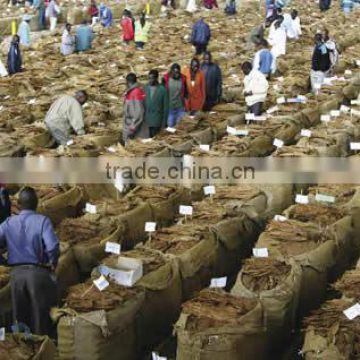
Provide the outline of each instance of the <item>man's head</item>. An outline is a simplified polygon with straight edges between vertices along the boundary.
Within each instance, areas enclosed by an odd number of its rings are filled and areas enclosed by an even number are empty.
[[[317,43],[317,45],[322,43],[323,41],[323,35],[320,33],[316,33],[318,34],[315,34],[314,41],[316,45]]]
[[[23,20],[28,23],[30,23],[31,19],[31,15],[27,14],[26,13],[23,17]]]
[[[191,67],[191,71],[193,72],[197,72],[200,68],[200,63],[198,59],[197,58],[193,58],[191,61],[190,65]]]
[[[210,64],[212,61],[212,56],[210,52],[206,51],[203,56],[203,60],[205,64]]]
[[[65,28],[70,34],[71,28],[71,24],[67,23],[66,23]]]
[[[291,16],[294,21],[296,19],[298,15],[298,11],[294,9],[291,11]]]
[[[137,77],[135,73],[130,73],[126,76],[126,80],[127,86],[129,89],[132,85],[136,84],[137,80]]]
[[[18,35],[14,35],[12,39],[12,43],[15,44],[19,44],[20,41],[20,37]]]
[[[152,86],[154,86],[158,84],[159,72],[157,70],[153,69],[151,70],[150,71],[148,77],[149,81],[149,85]]]
[[[249,62],[247,61],[243,63],[242,66],[242,70],[245,75],[249,75],[252,70],[252,64]]]
[[[282,8],[278,7],[277,9],[276,7],[277,14],[280,15],[282,14]]]
[[[38,199],[37,195],[35,191],[32,187],[24,187],[21,191],[19,195],[18,202],[19,205],[21,210],[30,210],[35,211],[37,208],[38,203]]]
[[[78,102],[82,105],[85,104],[88,98],[88,95],[86,91],[84,90],[80,90],[76,92],[75,97]]]
[[[172,64],[172,65],[170,69],[170,74],[172,78],[176,80],[180,79],[181,75],[181,69],[179,64],[176,63]]]

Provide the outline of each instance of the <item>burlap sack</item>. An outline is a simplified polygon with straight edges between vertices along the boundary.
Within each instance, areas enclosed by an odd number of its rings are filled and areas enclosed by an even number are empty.
[[[227,326],[211,328],[200,331],[190,328],[188,324],[190,319],[187,314],[182,313],[178,321],[175,326],[175,330],[177,335],[177,360],[222,360],[245,359],[254,359],[261,360],[266,358],[266,348],[264,340],[264,316],[262,304],[258,303],[255,308],[240,318],[238,326]]]
[[[48,216],[55,225],[59,223],[67,217],[75,217],[79,215],[84,206],[83,197],[83,192],[80,187],[76,186],[63,193],[48,200],[39,203],[38,212],[47,216]]]
[[[25,138],[21,141],[27,151],[33,151],[38,150],[36,149],[40,147],[43,148],[50,148],[54,146],[55,145],[55,141],[52,137],[49,132],[44,129],[45,130],[41,133],[37,135]]]
[[[81,187],[83,191],[85,201],[89,202],[99,200],[103,198],[108,198],[115,199],[119,196],[121,197],[124,195],[120,195],[118,191],[113,184],[82,184]]]
[[[262,291],[258,293],[246,288],[243,282],[243,270],[239,273],[235,284],[231,291],[232,295],[259,299],[263,306],[265,315],[266,337],[268,341],[268,348],[270,352],[282,346],[290,336],[292,329],[294,329],[296,324],[296,317],[300,292],[302,271],[300,266],[291,258],[288,263],[291,267],[290,272],[284,281],[274,288],[270,290]]]
[[[197,144],[211,144],[214,140],[214,135],[211,128],[209,126],[209,128],[202,130],[196,131],[191,133],[190,135],[194,140],[196,143]]]
[[[58,351],[60,359],[95,360],[128,360],[137,358],[138,347],[136,341],[136,325],[134,320],[138,312],[144,301],[144,293],[139,292],[135,297],[113,310],[106,312],[103,310],[79,314],[70,309],[60,309],[60,319],[57,326],[58,336]]]

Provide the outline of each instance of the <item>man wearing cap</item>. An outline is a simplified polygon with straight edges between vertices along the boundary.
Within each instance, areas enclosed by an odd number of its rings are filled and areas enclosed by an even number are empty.
[[[10,278],[13,314],[14,323],[24,324],[30,327],[32,333],[42,335],[48,334],[52,336],[52,325],[49,313],[51,307],[56,305],[57,294],[55,277],[53,273],[56,267],[59,256],[59,242],[49,218],[36,213],[38,199],[35,190],[30,187],[26,187],[20,192],[18,201],[21,210],[19,214],[8,218],[0,226],[0,249],[7,249],[7,262],[12,268]]]
[[[30,32],[30,28],[29,24],[31,20],[31,15],[27,14],[25,14],[22,19],[22,21],[19,27],[18,31],[18,35],[20,39],[20,44],[24,46],[29,47],[31,43]]]

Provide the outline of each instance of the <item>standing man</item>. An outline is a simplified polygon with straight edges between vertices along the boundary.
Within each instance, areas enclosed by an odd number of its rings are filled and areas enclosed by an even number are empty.
[[[40,31],[45,29],[45,4],[44,0],[34,0],[33,4],[33,8],[37,11],[38,21],[38,30]]]
[[[92,29],[88,24],[86,18],[78,28],[76,34],[76,51],[79,52],[86,51],[92,48],[92,41],[94,37],[94,35]]]
[[[127,86],[127,90],[125,96],[124,105],[123,140],[126,146],[129,138],[149,138],[149,131],[147,123],[144,121],[145,109],[145,93],[144,91],[137,82],[137,76],[133,73],[129,73],[126,77]]]
[[[22,59],[20,50],[19,45],[20,39],[18,35],[15,35],[12,40],[10,48],[8,54],[8,63],[7,61],[9,75],[11,75],[22,71]]]
[[[50,31],[54,31],[56,28],[58,15],[60,14],[60,9],[58,3],[57,5],[57,0],[51,0],[47,8],[47,13],[49,18],[50,24]]]
[[[203,0],[203,3],[205,8],[210,10],[214,8],[215,6],[218,10],[219,7],[217,3],[217,0]]]
[[[4,222],[11,214],[11,203],[10,199],[9,194],[4,184],[0,184],[0,224]]]
[[[136,48],[140,50],[142,50],[144,46],[148,41],[148,36],[150,27],[150,23],[147,21],[144,13],[142,13],[138,18],[136,22],[135,23],[135,40]]]
[[[22,19],[22,21],[19,27],[18,31],[18,35],[20,39],[20,44],[26,47],[29,47],[31,44],[30,32],[30,28],[29,24],[31,20],[31,16],[27,14],[25,14]]]
[[[283,18],[281,15],[280,19],[276,20],[270,29],[268,41],[271,46],[272,46],[271,51],[272,54],[274,59],[273,62],[273,71],[276,71],[276,66],[277,58],[281,56],[286,54],[286,50],[287,36],[285,28],[282,23],[283,23]]]
[[[273,73],[274,67],[273,69],[274,63],[274,58],[271,52],[268,48],[269,48],[267,41],[264,38],[259,46],[259,50],[256,52],[253,63],[253,69],[257,70],[264,74],[269,81],[272,71]]]
[[[312,57],[312,66],[310,75],[312,91],[315,93],[317,92],[316,85],[322,85],[327,72],[331,69],[330,55],[329,51],[323,40],[322,34],[319,33],[315,35],[315,45]]]
[[[100,8],[100,21],[102,26],[106,28],[111,27],[112,23],[112,12],[110,8],[101,3]]]
[[[205,52],[202,65],[201,64],[201,69],[204,74],[205,78],[206,90],[205,88],[206,98],[205,103],[203,109],[206,111],[210,111],[212,107],[219,103],[221,101],[222,91],[222,73],[220,67],[216,64],[212,62],[212,56],[210,52]]]
[[[324,29],[323,38],[323,40],[329,52],[330,62],[331,66],[329,71],[329,75],[331,75],[334,71],[334,69],[338,62],[339,58],[339,53],[335,40],[330,37],[329,31],[328,29]]]
[[[253,68],[251,62],[244,62],[242,66],[242,70],[245,76],[244,81],[244,94],[246,103],[250,112],[257,116],[261,115],[262,111],[262,106],[266,99],[268,88],[268,82],[266,79],[264,74]]]
[[[207,50],[207,47],[211,37],[210,27],[209,26],[204,20],[201,16],[200,18],[193,26],[191,39],[191,43],[195,46],[196,50],[196,55],[200,55]]]
[[[157,70],[151,70],[149,73],[149,81],[145,88],[145,121],[149,128],[149,134],[150,138],[154,137],[160,130],[160,129],[165,127],[167,123],[168,113],[168,97],[167,92],[164,86],[159,84],[159,74]]]
[[[97,19],[98,19],[99,14],[99,10],[96,3],[96,0],[91,0],[90,7],[89,5],[88,12],[89,17],[90,15],[92,25],[94,25],[95,24]]]
[[[65,27],[64,31],[62,35],[61,50],[62,55],[66,56],[71,54],[74,53],[75,49],[75,38],[71,33],[71,24],[67,23],[65,26]]]
[[[128,45],[130,41],[133,41],[134,39],[134,27],[132,19],[131,14],[126,8],[123,13],[123,16],[120,24],[122,29],[123,35],[123,40],[126,45]]]
[[[351,15],[350,14],[354,6],[354,1],[352,0],[341,0],[341,6],[343,10],[345,16]]]
[[[236,13],[236,0],[227,0],[226,3],[224,11],[226,15],[235,15]]]
[[[67,95],[62,96],[52,104],[45,118],[45,123],[50,133],[59,145],[66,145],[70,138],[72,130],[78,135],[84,135],[85,133],[82,109],[82,105],[86,103],[88,96],[84,90],[76,91],[75,97]]]
[[[168,94],[169,103],[169,107],[168,126],[173,128],[180,122],[182,118],[185,114],[185,101],[188,95],[185,76],[181,74],[181,69],[179,64],[174,63],[171,67],[169,72],[164,76],[164,80],[165,84]]]
[[[12,268],[10,278],[14,323],[23,323],[30,327],[32,333],[42,335],[52,335],[52,325],[49,313],[51,307],[56,305],[56,282],[53,275],[58,262],[59,252],[59,242],[49,218],[36,213],[38,199],[35,190],[26,186],[20,193],[19,198],[20,213],[7,219],[0,227],[0,248],[7,248],[8,256],[8,263]]]
[[[293,10],[292,9],[291,14],[285,14],[284,17],[284,25],[286,30],[287,36],[289,39],[293,39],[298,40],[301,35],[302,35],[300,19],[298,15],[298,11],[297,10]]]

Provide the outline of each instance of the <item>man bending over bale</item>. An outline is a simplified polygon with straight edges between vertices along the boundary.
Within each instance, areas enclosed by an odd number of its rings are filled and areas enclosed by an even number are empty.
[[[82,105],[86,103],[88,96],[84,90],[76,91],[75,97],[67,95],[62,96],[52,104],[45,118],[45,123],[50,133],[59,145],[66,145],[70,139],[71,134],[73,130],[78,135],[85,135],[83,116]]]

